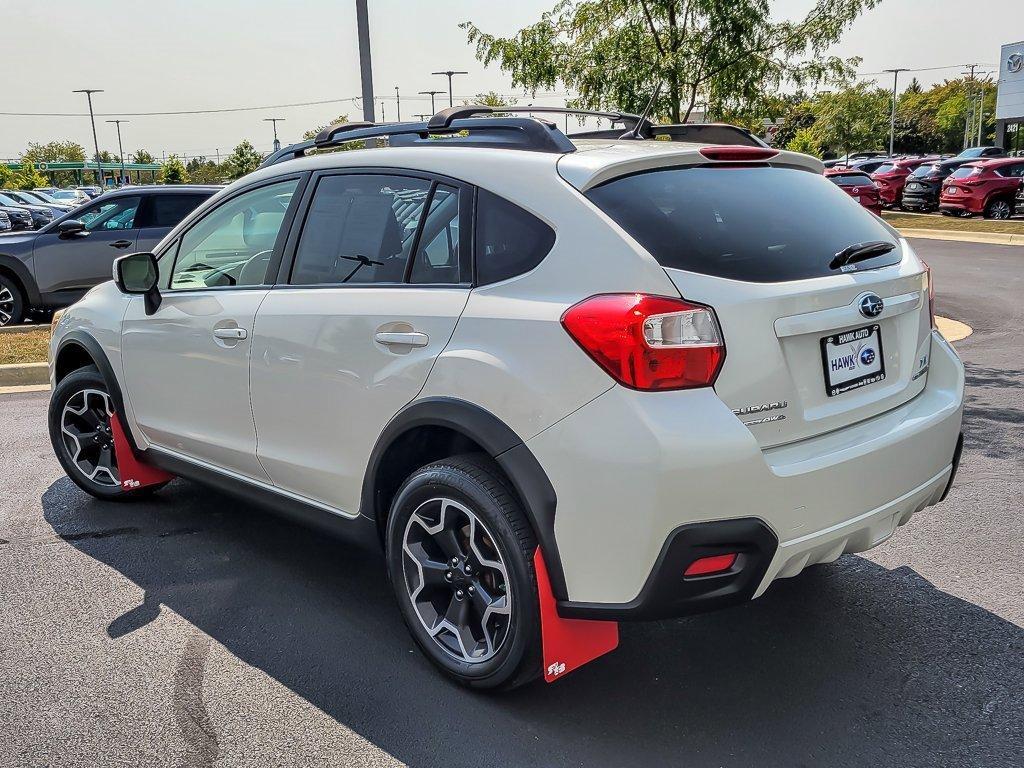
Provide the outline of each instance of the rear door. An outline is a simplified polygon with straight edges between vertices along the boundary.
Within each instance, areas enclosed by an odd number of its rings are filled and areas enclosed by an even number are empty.
[[[803,170],[766,167],[708,166],[660,170],[614,180],[589,191],[587,195],[660,261],[684,298],[713,306],[725,337],[726,359],[714,389],[765,447],[807,438],[869,418],[909,400],[924,387],[930,346],[930,323],[926,277],[917,259],[905,258],[906,242],[823,177]],[[842,268],[829,266],[836,254],[854,243],[890,242],[892,251]]]
[[[119,256],[135,250],[138,236],[137,218],[142,197],[138,195],[120,195],[99,200],[77,212],[73,217],[82,221],[86,231],[64,236],[58,234],[55,227],[37,237],[34,252],[34,267],[40,292],[55,300],[66,302],[75,300],[91,287],[111,279],[113,260]]]
[[[470,291],[468,230],[472,190],[452,182],[440,182],[425,176],[369,173],[323,175],[311,182],[312,196],[301,232],[293,232],[289,247],[295,258],[259,309],[255,324],[250,375],[253,411],[259,440],[258,458],[275,484],[291,492],[350,514],[357,513],[363,475],[373,446],[388,420],[421,391],[434,360],[450,339]]]

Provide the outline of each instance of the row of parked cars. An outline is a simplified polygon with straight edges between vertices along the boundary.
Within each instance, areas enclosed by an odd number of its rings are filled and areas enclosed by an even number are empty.
[[[0,233],[24,230],[38,230],[64,215],[89,202],[104,191],[98,187],[83,187],[68,189],[45,187],[30,190],[0,189]]]
[[[844,161],[828,161],[825,176],[861,200],[862,204],[877,213],[884,207],[923,212],[939,211],[943,214],[968,217],[978,215],[993,219],[1009,219],[1019,210],[1024,212],[1024,157],[1008,157],[1000,147],[973,147],[954,157],[931,156],[891,157],[864,153]]]

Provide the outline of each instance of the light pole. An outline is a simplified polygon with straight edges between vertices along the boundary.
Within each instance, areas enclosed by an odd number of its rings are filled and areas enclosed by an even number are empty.
[[[400,100],[399,87],[396,85],[394,88],[396,95],[396,121],[401,123]]]
[[[449,107],[453,106],[452,83],[452,79],[454,75],[469,74],[465,71],[456,71],[449,70],[445,71],[439,71],[431,73],[434,75],[446,75],[448,79]]]
[[[896,116],[897,96],[897,83],[899,73],[910,70],[904,68],[885,69],[884,72],[890,72],[894,74],[894,79],[892,103],[890,136],[889,151],[889,155],[892,157],[894,150],[895,116]]]
[[[87,97],[94,141],[96,168],[95,177],[98,184],[102,189],[102,172],[100,166],[100,154],[98,146],[98,141],[91,97],[92,93],[100,93],[105,92],[101,89],[80,89],[72,91],[74,93],[85,93]]]
[[[375,105],[373,93],[372,74],[367,7],[367,0],[356,0],[357,27],[361,78],[363,110],[363,120],[372,123],[375,119]]]
[[[125,162],[121,135],[120,124],[130,122],[129,120],[114,119],[116,120],[107,120],[104,122],[116,124],[117,129],[119,153],[121,161],[121,182],[124,183],[125,175]]]
[[[418,94],[425,95],[430,95],[431,99],[431,116],[436,112],[435,103],[435,96],[444,92],[440,90],[432,90],[428,91],[422,91]]]
[[[273,148],[276,153],[280,148],[280,143],[278,139],[277,128],[276,129],[277,122],[282,122],[286,120],[283,118],[266,118],[262,121],[268,122],[272,122],[273,126],[274,136],[273,144]]]

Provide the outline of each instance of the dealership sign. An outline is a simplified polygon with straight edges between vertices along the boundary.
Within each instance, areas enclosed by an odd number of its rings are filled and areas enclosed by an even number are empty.
[[[1024,41],[1003,46],[1001,51],[996,114],[996,119],[1011,120],[1024,120]]]

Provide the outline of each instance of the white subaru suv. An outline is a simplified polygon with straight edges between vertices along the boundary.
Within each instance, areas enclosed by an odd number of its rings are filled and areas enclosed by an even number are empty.
[[[745,602],[761,595],[774,580],[879,544],[921,509],[942,501],[952,482],[962,445],[963,366],[933,325],[930,271],[898,233],[823,178],[819,160],[773,149],[729,126],[655,126],[633,115],[601,113],[626,128],[568,136],[544,120],[469,107],[444,110],[425,123],[333,125],[313,141],[289,148],[203,204],[149,253],[126,255],[115,264],[115,280],[95,288],[54,322],[49,429],[57,457],[74,483],[98,499],[133,499],[178,476],[212,484],[381,546],[401,612],[420,649],[444,672],[469,687],[508,688],[542,676],[549,682],[617,646],[619,621],[671,617]],[[388,143],[386,147],[331,151],[356,141]]]

